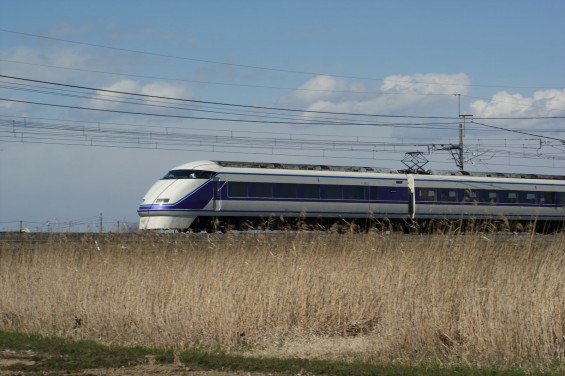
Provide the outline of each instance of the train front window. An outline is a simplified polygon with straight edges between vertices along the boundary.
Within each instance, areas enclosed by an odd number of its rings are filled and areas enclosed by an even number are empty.
[[[170,170],[161,180],[174,179],[210,179],[215,173],[210,171],[194,170]]]

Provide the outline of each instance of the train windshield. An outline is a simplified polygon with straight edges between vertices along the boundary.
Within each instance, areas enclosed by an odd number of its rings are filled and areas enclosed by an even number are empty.
[[[210,179],[215,173],[210,171],[194,170],[170,170],[161,180],[172,179]]]

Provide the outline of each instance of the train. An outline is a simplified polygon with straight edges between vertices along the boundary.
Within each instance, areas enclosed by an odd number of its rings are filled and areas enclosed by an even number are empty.
[[[224,161],[194,161],[171,169],[148,190],[138,208],[139,228],[143,230],[169,230],[203,232],[263,229],[330,229],[338,231],[365,230],[369,228],[398,229],[405,231],[428,229],[441,223],[474,224],[494,223],[511,229],[531,227],[532,223],[550,230],[562,229],[565,222],[565,176],[455,171],[426,171],[419,173],[408,170],[390,170],[370,167]]]

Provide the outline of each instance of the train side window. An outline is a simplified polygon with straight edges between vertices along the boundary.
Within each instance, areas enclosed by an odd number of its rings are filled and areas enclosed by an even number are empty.
[[[454,202],[458,201],[457,191],[452,189],[441,189],[439,190],[439,194],[440,196],[439,201],[446,202]]]
[[[556,203],[556,193],[554,192],[540,192],[540,204],[543,205],[552,205]]]
[[[297,196],[297,185],[295,184],[286,183],[277,184],[278,193],[277,196],[279,198],[296,198]]]
[[[501,194],[500,201],[503,203],[518,203],[518,192],[513,191],[510,191],[506,192],[502,192]]]
[[[228,197],[248,197],[248,184],[245,182],[228,182]]]
[[[559,204],[564,207],[565,207],[565,192],[560,192],[559,194],[558,192],[559,200]]]
[[[356,200],[364,200],[365,198],[365,190],[363,186],[348,186],[347,189],[347,199]]]
[[[497,192],[495,191],[483,191],[481,197],[481,202],[492,203],[496,203],[497,201]]]
[[[378,191],[378,187],[374,186],[371,186],[370,189],[370,200],[374,201],[378,200],[379,196]]]
[[[301,186],[302,190],[302,196],[303,198],[312,199],[320,199],[320,185],[318,184],[304,184]]]
[[[533,204],[537,203],[536,202],[536,193],[534,192],[524,192],[524,203]]]
[[[272,197],[272,188],[273,184],[271,183],[254,183],[251,185],[252,191],[253,198],[254,197],[264,198],[268,198]]]
[[[465,189],[464,194],[463,201],[466,202],[477,202],[478,200],[478,195],[476,191],[473,191],[469,189]]]
[[[342,186],[338,185],[325,185],[325,197],[323,198],[330,199],[342,199],[343,197]]]
[[[433,202],[431,201],[436,201],[436,190],[431,188],[420,188],[419,191],[418,195],[419,201],[428,201]]]

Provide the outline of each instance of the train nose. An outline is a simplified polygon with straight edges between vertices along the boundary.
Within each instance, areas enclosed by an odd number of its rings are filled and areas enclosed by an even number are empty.
[[[142,200],[139,208],[146,208],[153,205],[160,205],[167,204],[171,202],[171,190],[176,181],[172,180],[164,181],[166,180],[160,180],[153,185],[146,194]]]
[[[151,187],[143,199],[137,212],[140,217],[139,229],[177,229],[184,230],[188,229],[197,216],[197,212],[203,209],[209,203],[211,194],[211,183],[206,183],[201,180],[173,179],[165,179],[157,182]]]

